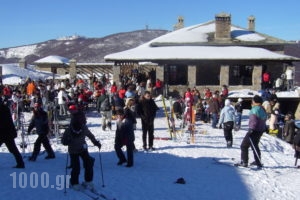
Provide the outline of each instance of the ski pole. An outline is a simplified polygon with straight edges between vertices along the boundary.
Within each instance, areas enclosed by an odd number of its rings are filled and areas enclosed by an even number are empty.
[[[296,154],[295,165],[296,167],[297,165],[298,158]]]
[[[65,177],[64,181],[65,179],[64,184],[64,193],[66,196],[67,190],[66,191],[67,186],[67,177],[68,163],[69,156],[67,152],[66,164],[65,169]]]
[[[105,187],[104,182],[104,177],[103,173],[102,160],[100,150],[99,148],[99,158],[101,171],[102,183],[102,187]]]
[[[261,165],[262,165],[262,163],[257,151],[255,147],[251,138],[250,136],[249,138],[250,142],[257,157]],[[261,169],[263,169],[266,176],[269,177],[264,168]]]
[[[261,160],[255,147],[251,138],[250,136],[249,138],[251,145],[252,146],[255,153],[260,163],[261,164],[262,164]]]

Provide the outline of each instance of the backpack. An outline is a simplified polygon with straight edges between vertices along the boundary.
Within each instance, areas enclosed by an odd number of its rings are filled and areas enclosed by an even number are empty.
[[[100,109],[102,111],[110,111],[111,110],[111,106],[110,101],[108,96],[107,95],[101,104]]]

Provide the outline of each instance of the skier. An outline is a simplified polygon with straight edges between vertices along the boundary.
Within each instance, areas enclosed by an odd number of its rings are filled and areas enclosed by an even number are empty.
[[[55,155],[53,150],[51,146],[47,135],[48,135],[49,130],[48,117],[47,113],[42,109],[41,104],[35,102],[34,106],[33,115],[30,123],[28,127],[28,135],[35,126],[38,136],[34,144],[33,154],[29,157],[29,161],[36,161],[36,159],[40,151],[41,145],[42,143],[48,155],[44,158],[47,159],[54,159]]]
[[[249,129],[241,144],[241,162],[236,164],[238,166],[248,167],[248,150],[251,145],[251,147],[254,155],[255,161],[251,163],[251,165],[255,165],[259,168],[263,167],[262,166],[261,159],[261,155],[259,147],[259,142],[262,135],[266,128],[267,113],[266,112],[262,106],[263,101],[261,97],[257,95],[255,95],[252,100],[252,107],[249,113]]]
[[[17,136],[17,132],[13,123],[12,117],[10,111],[10,110],[7,106],[3,104],[2,96],[0,94],[0,122],[1,120],[0,127],[0,146],[4,143],[8,149],[10,151],[9,152],[13,154],[17,163],[17,165],[13,168],[25,168],[25,166],[21,155],[16,145],[14,140]]]
[[[122,165],[122,164],[127,162],[127,163],[126,167],[132,167],[134,163],[133,159],[134,139],[134,134],[132,118],[131,120],[128,115],[126,116],[123,109],[119,109],[117,112],[117,128],[115,134],[115,144],[114,149],[115,147],[116,154],[119,160],[117,164],[118,165]],[[127,152],[127,160],[122,150],[122,148],[125,144]]]
[[[73,189],[78,190],[82,189],[80,184],[79,186],[80,163],[79,157],[82,157],[83,163],[85,170],[85,181],[82,185],[90,189],[93,189],[93,167],[94,159],[89,154],[87,144],[85,140],[86,135],[91,141],[94,145],[101,149],[101,143],[95,139],[95,137],[88,128],[82,121],[79,117],[73,117],[68,128],[65,131],[62,138],[62,144],[68,146],[68,150],[70,157],[72,170],[71,173],[70,183]]]
[[[221,127],[222,123],[223,124],[224,136],[227,143],[227,148],[232,147],[233,138],[232,135],[232,131],[234,126],[235,120],[235,111],[229,99],[226,99],[224,108],[221,110],[220,117],[217,127]]]

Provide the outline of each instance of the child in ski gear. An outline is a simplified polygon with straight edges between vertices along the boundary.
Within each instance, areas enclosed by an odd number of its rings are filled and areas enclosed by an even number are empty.
[[[255,162],[254,162],[250,164],[257,165],[257,167],[262,167],[261,159],[261,155],[259,147],[259,142],[262,135],[266,128],[267,113],[266,112],[262,106],[263,101],[261,97],[257,95],[255,95],[252,100],[252,107],[249,113],[249,129],[241,144],[241,162],[239,165],[246,167],[248,166],[248,150],[250,146],[253,151]]]
[[[137,108],[137,113],[141,118],[143,135],[142,136],[143,143],[143,147],[146,151],[147,147],[147,133],[148,135],[148,141],[149,149],[154,150],[153,146],[154,134],[154,120],[156,115],[156,111],[159,109],[154,101],[151,97],[151,93],[149,91],[145,91],[145,92],[142,98],[139,102]]]
[[[268,133],[273,136],[277,136],[278,132],[279,132],[278,125],[278,119],[279,111],[277,110],[272,110],[271,113],[269,121],[269,126]]]
[[[13,123],[12,117],[9,108],[5,105],[3,103],[1,95],[0,96],[0,122],[1,120],[0,127],[0,146],[4,143],[8,149],[10,153],[12,153],[16,160],[17,164],[14,168],[25,168],[24,162],[22,157],[16,145],[14,140],[17,136],[17,132]]]
[[[36,129],[36,133],[37,131],[38,136],[34,144],[34,148],[31,157],[29,157],[29,161],[36,161],[36,159],[39,153],[41,148],[42,143],[48,155],[44,158],[47,159],[54,159],[55,155],[53,150],[51,146],[47,135],[48,135],[49,130],[48,117],[47,113],[44,111],[39,103],[35,103],[34,106],[33,114],[32,118],[28,127],[28,135],[35,126]]]
[[[236,118],[235,129],[238,130],[240,129],[241,125],[242,115],[243,109],[242,100],[243,102],[242,98],[238,98],[238,100],[236,104],[235,103]]]
[[[71,173],[70,183],[74,189],[80,189],[79,181],[80,167],[80,163],[79,156],[83,161],[83,165],[85,169],[85,173],[84,176],[85,180],[84,185],[91,187],[93,187],[92,180],[93,182],[93,168],[94,158],[89,155],[88,148],[85,138],[87,136],[92,142],[96,146],[101,150],[101,143],[95,139],[95,137],[88,128],[79,118],[73,117],[68,128],[65,131],[61,140],[62,144],[68,146],[68,150],[70,157],[72,170]]]
[[[122,165],[122,164],[127,162],[127,163],[126,167],[132,167],[134,163],[133,157],[134,141],[134,133],[132,119],[130,119],[128,115],[126,116],[123,109],[119,109],[117,112],[117,128],[115,134],[115,144],[114,149],[115,147],[116,154],[119,160],[117,164],[118,165]],[[125,144],[127,152],[127,160],[122,150],[122,148]]]
[[[98,97],[97,104],[97,109],[100,113],[102,118],[102,130],[105,130],[107,126],[111,131],[112,110],[111,101],[111,100],[108,94],[106,94],[106,90],[104,89],[102,89],[101,91],[101,95],[102,96]]]
[[[221,110],[220,117],[217,127],[219,127],[223,124],[224,135],[227,145],[227,147],[232,147],[233,138],[232,133],[235,121],[235,111],[229,99],[226,99],[224,108]]]

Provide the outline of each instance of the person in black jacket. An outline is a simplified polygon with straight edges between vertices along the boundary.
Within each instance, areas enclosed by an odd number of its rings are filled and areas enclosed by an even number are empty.
[[[33,154],[29,157],[29,161],[36,161],[36,159],[39,153],[41,148],[42,143],[48,155],[44,158],[47,159],[54,159],[55,155],[53,150],[51,146],[47,135],[48,135],[49,130],[48,117],[47,113],[42,109],[41,104],[35,102],[34,107],[33,114],[32,118],[28,127],[28,135],[35,126],[36,130],[36,133],[37,131],[38,136],[34,144]]]
[[[133,130],[136,130],[136,124],[137,124],[135,108],[135,99],[131,98],[127,98],[126,101],[126,106],[124,108],[124,113],[125,117],[129,119],[129,121],[130,119],[133,125]],[[133,149],[136,153],[137,150],[135,146],[134,141],[133,143]],[[136,140],[134,135],[134,140],[132,141]]]
[[[143,136],[142,134],[143,146],[144,150],[148,150],[147,147],[147,133],[148,135],[148,140],[149,148],[150,150],[154,150],[153,146],[154,134],[154,121],[156,114],[157,110],[159,109],[156,104],[152,98],[150,92],[146,90],[142,98],[139,102],[137,108],[137,114],[141,117]]]
[[[134,133],[132,119],[129,119],[129,117],[125,115],[124,111],[123,109],[119,109],[118,111],[117,109],[117,128],[115,134],[115,146],[114,146],[117,156],[119,160],[117,164],[118,165],[122,165],[122,164],[127,162],[126,168],[127,167],[132,167],[133,165],[133,155],[134,143],[133,145],[134,137]],[[125,144],[127,152],[127,160],[122,150],[122,148]]]
[[[22,157],[16,145],[14,140],[17,136],[17,132],[14,125],[10,111],[10,110],[7,106],[3,104],[2,98],[0,95],[0,142],[0,146],[4,143],[8,149],[10,153],[12,153],[14,156],[17,163],[17,165],[13,168],[25,168],[24,162]]]
[[[93,170],[94,158],[89,155],[88,148],[87,144],[84,137],[88,137],[94,145],[101,149],[101,143],[95,139],[95,137],[90,131],[84,122],[80,118],[75,116],[71,118],[70,126],[65,131],[61,140],[62,144],[68,146],[68,151],[70,155],[71,165],[72,170],[71,173],[70,183],[73,189],[80,190],[79,178],[80,170],[80,162],[79,157],[81,157],[83,161],[84,169],[85,167],[85,172],[84,176],[85,180],[82,185],[89,188],[89,189],[93,189],[94,187],[92,182],[93,178]]]

